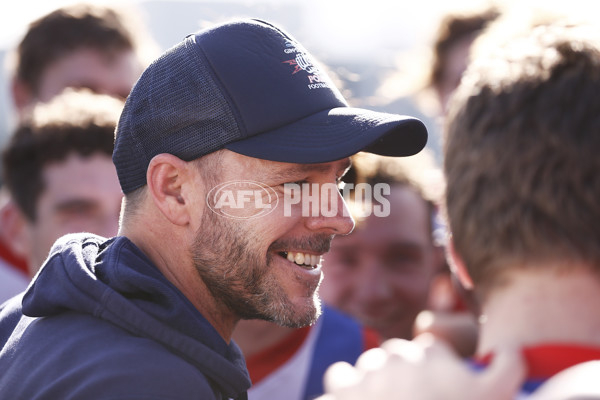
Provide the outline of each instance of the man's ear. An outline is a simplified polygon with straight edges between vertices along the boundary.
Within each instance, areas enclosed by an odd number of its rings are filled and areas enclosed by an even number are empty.
[[[464,288],[471,291],[474,287],[473,281],[468,272],[461,256],[456,252],[453,240],[450,236],[446,247],[447,251],[447,260],[450,268]]]
[[[147,181],[148,189],[156,205],[163,215],[173,224],[182,226],[187,224],[190,219],[189,207],[190,205],[186,195],[185,186],[190,184],[191,178],[188,163],[173,155],[164,153],[155,156],[150,162],[147,171]]]
[[[32,95],[31,88],[21,80],[14,78],[11,84],[11,89],[14,105],[19,114],[30,104],[32,99]]]
[[[0,224],[1,228],[0,236],[5,243],[7,243],[10,248],[15,254],[24,259],[28,258],[31,252],[31,239],[27,225],[26,218],[12,199],[8,199],[5,203],[0,206]]]

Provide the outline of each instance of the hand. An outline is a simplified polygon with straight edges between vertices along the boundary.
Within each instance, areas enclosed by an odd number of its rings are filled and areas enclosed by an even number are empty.
[[[413,329],[415,337],[425,333],[429,333],[449,344],[456,353],[462,357],[470,357],[475,353],[477,344],[479,325],[476,318],[472,313],[467,311],[447,312],[424,310],[418,314]]]
[[[475,371],[449,349],[447,345],[428,334],[424,334],[411,341],[396,339],[387,340],[380,348],[370,350],[361,355],[354,367],[346,363],[336,363],[327,370],[325,377],[326,394],[321,400],[403,399],[416,400],[505,400],[514,399],[525,377],[525,366],[520,354],[516,349],[504,349],[498,352],[493,361],[484,371]]]

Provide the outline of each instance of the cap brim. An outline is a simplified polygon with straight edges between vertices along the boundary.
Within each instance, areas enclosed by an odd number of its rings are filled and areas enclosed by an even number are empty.
[[[364,151],[387,156],[409,156],[417,153],[424,148],[427,141],[427,129],[421,121],[412,117],[376,112],[358,108],[342,107],[323,111],[277,129],[224,145],[226,149],[251,157],[273,161],[297,163],[321,163],[333,161],[348,157],[360,151]]]

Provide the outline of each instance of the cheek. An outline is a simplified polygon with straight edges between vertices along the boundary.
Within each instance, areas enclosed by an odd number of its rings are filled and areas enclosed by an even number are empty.
[[[324,277],[320,290],[320,294],[324,301],[338,304],[352,298],[354,291],[355,293],[356,279],[357,273],[344,272],[344,270],[340,268],[334,268],[330,270],[325,267],[323,271]]]
[[[60,220],[54,213],[50,212],[50,208],[46,202],[42,202],[38,205],[36,222],[32,226],[31,232],[32,242],[34,248],[41,244],[43,248],[49,247],[59,237],[60,237],[63,230],[63,224]]]
[[[37,255],[37,258],[41,260],[45,259],[55,241],[62,236],[61,232],[55,224],[46,222],[39,219],[37,223],[30,228],[30,238],[31,252]]]
[[[394,297],[399,301],[412,304],[425,304],[428,298],[430,283],[430,275],[426,274],[407,274],[405,275],[399,274],[388,276],[388,281],[394,293]]]
[[[268,250],[273,244],[286,235],[285,221],[281,221],[274,216],[268,215],[259,218],[239,221],[231,220],[235,224],[231,228],[236,230],[236,235],[242,235],[247,238],[251,238],[247,242],[251,249],[256,252],[260,252],[261,256],[274,257],[274,255],[268,255]]]

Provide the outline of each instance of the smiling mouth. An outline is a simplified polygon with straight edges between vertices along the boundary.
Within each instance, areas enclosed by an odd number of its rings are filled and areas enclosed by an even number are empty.
[[[278,253],[280,256],[304,268],[311,269],[316,269],[320,265],[321,261],[321,256],[313,254],[298,252],[290,252],[283,251]]]

